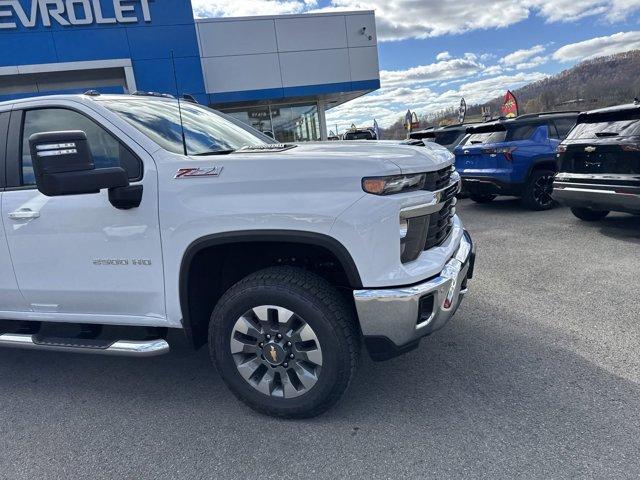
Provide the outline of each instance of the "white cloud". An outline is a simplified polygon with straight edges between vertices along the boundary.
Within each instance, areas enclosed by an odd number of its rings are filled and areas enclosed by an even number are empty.
[[[531,69],[539,66],[545,63],[549,60],[548,56],[537,55],[546,51],[546,47],[542,45],[536,45],[530,48],[517,50],[501,58],[498,62],[507,70],[518,70],[518,71]]]
[[[199,18],[221,17],[263,15],[290,14],[301,13],[307,10],[317,7],[317,0],[205,0],[192,0],[192,4],[195,16]]]
[[[609,22],[619,21],[623,19],[630,13],[640,8],[640,0],[529,0],[529,4],[533,7],[538,9],[539,14],[545,18],[548,22],[571,22],[589,16],[597,16]]]
[[[498,62],[504,65],[510,65],[510,66],[521,63],[535,56],[540,53],[544,52],[545,48],[543,45],[536,45],[528,49],[523,49],[517,50],[501,58]]]
[[[548,62],[549,58],[548,56],[537,56],[528,60],[528,61],[516,64],[515,69],[518,70],[527,70],[535,68]]]
[[[503,72],[503,68],[499,65],[493,65],[484,69],[482,73],[485,76],[495,75],[500,74]]]
[[[436,59],[437,60],[439,61],[448,60],[452,58],[449,52],[448,51],[444,51],[437,54]]]
[[[640,31],[631,31],[629,32],[621,32],[608,36],[598,37],[576,43],[566,45],[560,48],[553,53],[553,58],[558,61],[563,62],[574,62],[597,57],[610,55],[626,51],[640,48]]]
[[[485,66],[479,62],[474,54],[468,53],[462,58],[453,58],[426,65],[422,65],[399,71],[380,71],[381,85],[387,88],[396,86],[435,82],[439,81],[471,76],[484,70]]]

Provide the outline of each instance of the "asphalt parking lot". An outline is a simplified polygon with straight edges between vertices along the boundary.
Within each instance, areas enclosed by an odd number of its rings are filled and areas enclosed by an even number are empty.
[[[176,352],[164,357],[140,360],[0,349],[0,478],[261,478],[518,478],[637,478],[640,474],[640,217],[616,214],[597,224],[580,223],[565,208],[541,213],[525,211],[515,200],[504,199],[485,206],[462,200],[459,211],[478,247],[478,262],[469,295],[452,323],[405,356],[377,365],[366,358],[342,403],[322,417],[306,421],[280,421],[255,414],[234,399],[211,366],[205,350],[192,354]]]

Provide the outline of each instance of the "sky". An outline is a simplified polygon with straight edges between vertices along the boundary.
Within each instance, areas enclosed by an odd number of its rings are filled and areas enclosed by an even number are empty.
[[[381,89],[327,111],[327,122],[330,129],[335,123],[342,132],[352,124],[371,127],[374,117],[382,128],[388,126],[410,109],[420,114],[429,114],[458,105],[462,96],[468,104],[481,103],[504,94],[507,89],[513,89],[562,71],[586,59],[640,48],[640,0],[326,0],[192,0],[196,17],[264,15],[341,10],[375,10],[381,83]]]

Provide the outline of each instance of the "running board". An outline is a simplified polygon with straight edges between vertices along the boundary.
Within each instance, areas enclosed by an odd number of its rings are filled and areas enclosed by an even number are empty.
[[[168,343],[163,339],[141,340],[120,340],[114,341],[108,340],[46,337],[39,335],[12,333],[0,334],[0,347],[7,347],[67,352],[122,356],[143,357],[150,357],[168,353],[170,348]]]

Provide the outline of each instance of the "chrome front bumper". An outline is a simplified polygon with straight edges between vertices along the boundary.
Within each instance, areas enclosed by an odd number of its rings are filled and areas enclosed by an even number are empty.
[[[354,290],[354,297],[362,333],[372,358],[382,360],[391,357],[417,346],[419,339],[442,327],[453,316],[466,292],[466,280],[472,274],[475,257],[474,247],[469,234],[465,231],[457,250],[438,276],[417,285],[385,289]]]

